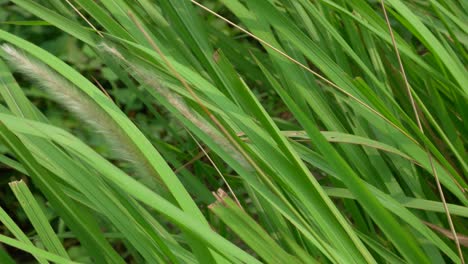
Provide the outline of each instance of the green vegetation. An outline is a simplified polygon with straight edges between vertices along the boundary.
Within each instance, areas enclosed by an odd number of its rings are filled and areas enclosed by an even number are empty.
[[[62,0],[0,0],[0,160],[2,172],[0,190],[0,263],[418,263],[463,263],[468,243],[467,152],[468,52],[468,3],[454,0],[427,1],[305,0],[159,0]]]

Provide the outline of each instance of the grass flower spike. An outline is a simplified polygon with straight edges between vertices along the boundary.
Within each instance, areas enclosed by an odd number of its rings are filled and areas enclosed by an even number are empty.
[[[33,81],[46,92],[58,103],[75,115],[79,119],[88,124],[103,136],[119,159],[129,162],[137,173],[137,178],[154,176],[154,173],[133,143],[123,132],[121,128],[90,98],[46,65],[29,57],[18,50],[9,45],[5,44],[1,47],[6,54],[9,64]]]

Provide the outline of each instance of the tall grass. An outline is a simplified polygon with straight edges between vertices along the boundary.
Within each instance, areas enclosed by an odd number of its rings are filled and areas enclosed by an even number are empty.
[[[173,139],[166,143],[137,125],[103,92],[74,68],[40,47],[5,30],[0,30],[0,40],[5,43],[0,54],[1,86],[0,141],[7,151],[0,156],[0,162],[31,178],[31,184],[48,202],[66,228],[58,228],[45,214],[24,183],[13,182],[11,186],[34,229],[33,234],[22,231],[12,216],[0,207],[0,220],[9,232],[0,236],[0,243],[28,252],[39,262],[152,263],[465,263],[468,207],[467,195],[466,106],[468,97],[466,4],[450,0],[426,2],[391,0],[385,2],[308,0],[245,1],[237,0],[203,1],[188,0],[136,1],[42,1],[10,0],[14,4],[76,39],[89,48],[116,74],[121,85],[138,95],[147,108],[147,115],[162,107],[170,112],[153,121],[164,127]],[[132,164],[133,169],[92,148],[93,144],[51,123],[26,96],[11,73],[17,70],[75,115],[91,134],[96,130],[108,141],[109,151]],[[78,259],[62,241],[65,233],[80,244],[81,254]],[[199,156],[183,152],[195,142],[202,142]],[[15,257],[0,248],[0,263],[11,263]]]

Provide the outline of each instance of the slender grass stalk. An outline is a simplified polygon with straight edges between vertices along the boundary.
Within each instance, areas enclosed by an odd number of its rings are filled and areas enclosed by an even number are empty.
[[[65,0],[70,7],[88,24],[100,37],[104,38],[104,36],[89,20],[73,5],[69,0]]]
[[[413,97],[412,90],[409,83],[406,73],[397,45],[389,19],[384,1],[382,0],[380,2],[388,29],[391,37],[394,49],[398,62],[408,96],[413,110],[418,127],[422,134],[424,134],[424,131],[421,120],[418,113],[419,111],[418,107]],[[444,206],[445,213],[457,248],[458,253],[460,257],[462,264],[465,263],[459,240],[457,234],[446,200],[438,174],[434,164],[434,161],[432,155],[429,151],[426,144],[424,144],[424,148],[426,153],[427,153],[432,173],[435,179],[438,192],[441,200]]]
[[[189,130],[187,130],[188,133],[193,139],[199,148],[207,158],[215,169],[218,174],[226,185],[234,199],[235,199],[236,204],[241,208],[243,209],[243,208],[239,200],[229,183],[226,179],[223,174],[215,163],[212,159],[208,153],[198,141],[192,133],[191,134]]]

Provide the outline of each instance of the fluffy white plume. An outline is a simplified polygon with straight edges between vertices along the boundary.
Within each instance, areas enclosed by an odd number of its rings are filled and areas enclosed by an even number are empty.
[[[138,173],[146,176],[155,175],[155,173],[134,143],[104,110],[99,107],[90,97],[43,63],[29,57],[9,45],[4,44],[0,47],[6,52],[9,64],[25,75],[40,86],[45,91],[52,96],[54,100],[73,113],[76,117],[92,126],[96,130],[103,135],[103,136],[120,158],[132,163]]]

